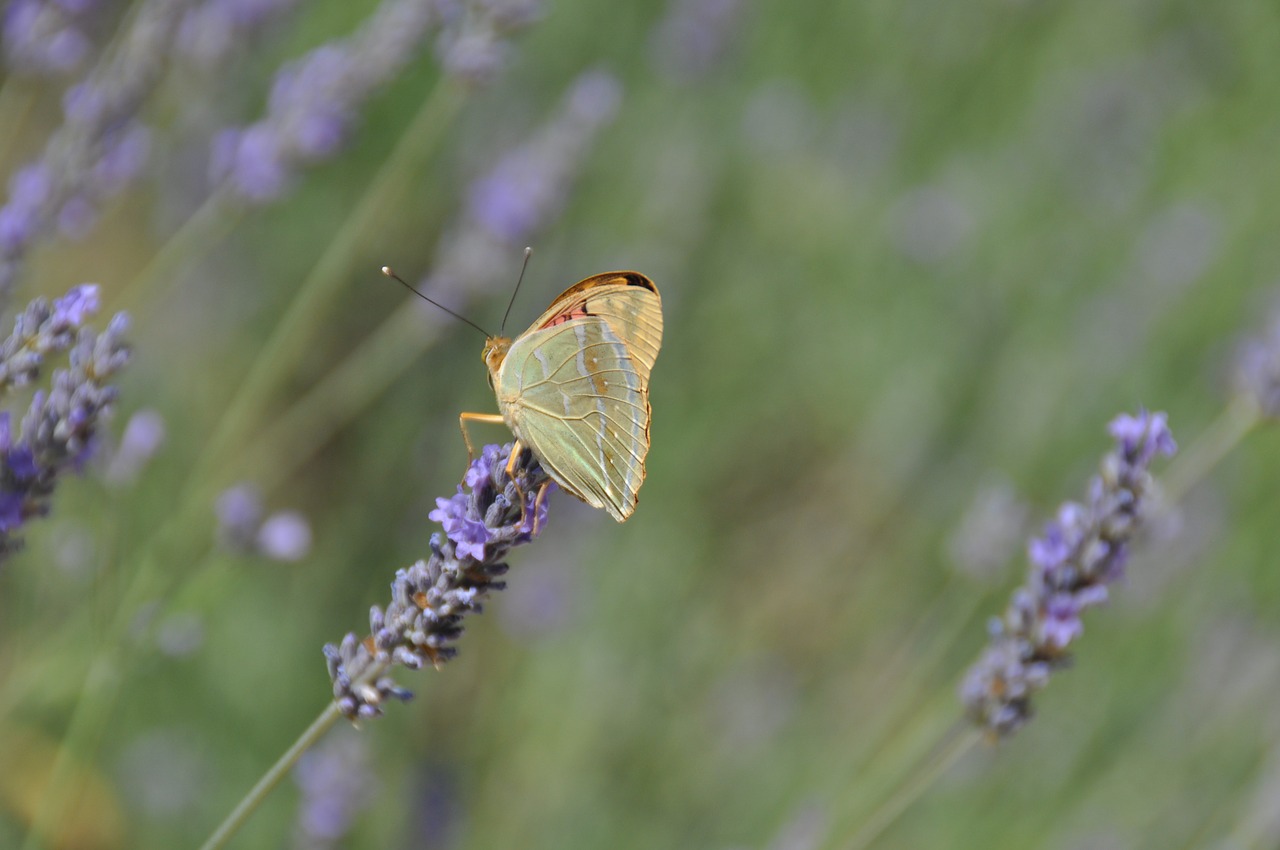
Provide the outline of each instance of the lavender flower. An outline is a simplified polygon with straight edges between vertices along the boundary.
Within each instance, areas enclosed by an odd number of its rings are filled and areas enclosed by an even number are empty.
[[[456,495],[439,501],[430,518],[443,524],[445,535],[432,534],[430,558],[398,571],[392,585],[392,602],[384,609],[375,606],[370,613],[370,636],[362,640],[350,632],[337,647],[331,643],[324,647],[335,698],[344,715],[353,719],[380,716],[382,703],[391,696],[403,700],[413,696],[383,674],[393,663],[417,670],[428,663],[439,666],[457,654],[453,644],[462,633],[461,619],[468,613],[479,612],[485,595],[506,586],[499,578],[508,570],[503,560],[511,548],[530,541],[545,527],[550,480],[527,449],[522,453],[510,479],[506,474],[506,460],[512,447],[485,446],[480,457],[472,462]]]
[[[162,76],[169,45],[180,16],[196,0],[143,0],[127,19],[131,22],[114,49],[104,55],[83,81],[68,90],[63,100],[64,124],[50,137],[40,158],[19,170],[9,183],[9,200],[0,210],[0,304],[4,301],[19,272],[23,258],[37,240],[48,237],[55,229],[75,239],[92,226],[98,205],[136,177],[146,159],[150,136],[136,117]]]
[[[2,44],[10,67],[16,72],[34,75],[60,75],[74,71],[85,61],[91,49],[90,39],[83,30],[84,19],[97,5],[95,0],[12,0],[4,11]]]
[[[43,298],[35,298],[16,319],[14,330],[0,345],[0,396],[14,387],[28,385],[38,377],[45,360],[49,355],[67,350],[75,341],[77,332],[87,319],[97,311],[99,303],[99,287],[95,284],[85,284],[71,288],[67,295],[50,304]]]
[[[996,738],[1011,735],[1031,718],[1031,696],[1046,685],[1052,672],[1070,662],[1069,646],[1083,634],[1082,612],[1108,600],[1108,585],[1121,578],[1128,555],[1128,544],[1144,521],[1148,500],[1155,486],[1147,468],[1157,455],[1173,455],[1176,449],[1165,414],[1140,412],[1137,416],[1119,415],[1108,427],[1117,447],[1102,459],[1099,473],[1090,483],[1088,505],[1066,502],[1041,536],[1032,540],[1028,549],[1031,565],[1026,583],[1015,591],[1003,618],[990,622],[990,643],[966,675],[959,692],[969,717]]]
[[[25,383],[38,373],[39,363],[31,363],[32,351],[45,352],[67,346],[50,342],[78,327],[70,352],[69,368],[54,371],[50,391],[37,390],[22,421],[20,436],[14,433],[10,412],[0,413],[0,558],[13,551],[21,544],[15,532],[30,518],[46,515],[58,478],[68,469],[80,470],[94,449],[99,425],[113,407],[117,390],[109,383],[130,358],[123,337],[129,323],[124,313],[116,315],[102,334],[79,325],[96,306],[96,287],[77,287],[50,310],[37,302],[29,305],[4,347],[4,365],[17,364],[5,373],[12,383]],[[47,311],[47,318],[34,322]]]
[[[527,141],[502,156],[494,167],[471,186],[465,216],[446,231],[438,244],[436,269],[418,286],[425,291],[460,292],[504,280],[509,256],[529,243],[537,230],[548,227],[563,211],[573,184],[599,131],[613,120],[621,101],[621,86],[613,76],[601,71],[592,71],[579,76],[570,87],[555,115]]]

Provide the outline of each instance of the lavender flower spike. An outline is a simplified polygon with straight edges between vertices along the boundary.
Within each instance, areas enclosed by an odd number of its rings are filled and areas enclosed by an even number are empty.
[[[398,571],[392,585],[392,602],[384,609],[374,606],[370,616],[370,636],[362,639],[350,632],[338,646],[327,644],[324,648],[335,699],[343,714],[352,720],[380,716],[382,703],[392,696],[405,701],[413,695],[382,674],[394,663],[416,670],[429,663],[438,667],[455,655],[464,615],[481,610],[484,597],[506,585],[498,579],[508,570],[503,560],[511,548],[531,541],[546,525],[548,488],[554,485],[526,448],[509,478],[505,470],[511,446],[489,446],[472,462],[456,495],[438,500],[430,518],[442,524],[446,535],[432,534],[430,558]]]
[[[86,320],[97,311],[99,303],[99,287],[95,284],[83,284],[72,288],[66,295],[50,304],[43,298],[35,298],[16,319],[14,330],[0,345],[0,395],[12,388],[28,384],[38,377],[43,363],[48,356],[68,349],[76,339],[76,333]]]
[[[1155,483],[1147,468],[1156,455],[1174,455],[1176,448],[1164,413],[1139,412],[1136,416],[1121,414],[1108,427],[1117,447],[1102,459],[1099,474],[1091,480],[1087,505],[1065,502],[1040,536],[1029,543],[1030,568],[1026,582],[1015,591],[1003,618],[993,619],[989,627],[990,642],[963,680],[959,694],[969,717],[994,737],[1010,736],[1031,718],[1031,696],[1046,685],[1051,673],[1070,662],[1069,646],[1083,634],[1082,611],[1108,600],[1108,586],[1122,576],[1130,541],[1142,524]]]
[[[37,390],[22,421],[20,436],[15,435],[9,412],[0,413],[0,560],[21,544],[14,532],[30,518],[45,515],[58,479],[67,469],[80,470],[95,448],[98,427],[114,405],[117,390],[109,383],[128,361],[130,352],[123,338],[128,326],[127,315],[118,313],[100,335],[87,327],[80,327],[70,351],[70,368],[54,371],[51,391]],[[84,318],[83,306],[70,296],[59,301],[49,322]],[[34,304],[23,316],[32,314]]]

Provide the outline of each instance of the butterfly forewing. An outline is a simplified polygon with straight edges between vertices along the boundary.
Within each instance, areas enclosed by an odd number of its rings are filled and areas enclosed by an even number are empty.
[[[634,368],[646,386],[660,347],[663,328],[660,299],[656,287],[648,277],[636,272],[609,272],[587,278],[563,292],[550,307],[529,329],[529,333],[579,318],[594,316],[604,320],[627,348]]]
[[[515,339],[500,368],[495,387],[499,405],[521,439],[527,442],[555,479],[592,506],[605,508],[621,522],[633,512],[638,490],[644,478],[644,460],[649,444],[648,368],[642,371],[632,349],[615,331],[615,324],[601,315],[584,315],[564,321],[550,322]],[[594,297],[586,305],[597,306]]]

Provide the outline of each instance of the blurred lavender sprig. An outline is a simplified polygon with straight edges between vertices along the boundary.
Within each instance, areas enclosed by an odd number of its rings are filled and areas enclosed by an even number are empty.
[[[97,0],[11,0],[3,12],[3,50],[8,67],[15,72],[30,75],[62,75],[75,71],[87,58],[92,46],[89,36],[84,30],[84,19],[98,5]]]
[[[208,69],[214,69],[227,59],[234,49],[243,45],[274,19],[283,17],[297,5],[300,0],[206,0],[185,13],[177,31],[175,46],[180,57]]]
[[[1026,583],[1015,591],[1003,617],[990,622],[990,642],[963,680],[959,693],[970,719],[996,737],[1009,736],[1031,719],[1031,697],[1046,685],[1053,671],[1070,663],[1069,646],[1083,634],[1082,612],[1108,599],[1108,586],[1122,577],[1129,543],[1142,524],[1155,483],[1147,468],[1157,455],[1171,455],[1177,450],[1164,414],[1141,412],[1136,416],[1122,414],[1110,423],[1109,430],[1117,446],[1102,459],[1099,474],[1091,480],[1087,504],[1063,503],[1056,517],[1028,547],[1030,566]]]
[[[301,794],[294,830],[293,847],[297,850],[319,850],[341,846],[357,815],[372,804],[378,793],[378,776],[374,769],[374,760],[366,739],[347,729],[347,734],[332,735],[316,747],[302,755],[292,774]]]
[[[345,146],[361,107],[376,91],[397,77],[417,54],[430,30],[441,27],[456,40],[479,38],[486,44],[503,45],[506,36],[536,16],[512,11],[525,6],[540,7],[540,3],[488,0],[461,4],[429,0],[385,0],[351,37],[328,42],[281,68],[272,86],[265,117],[248,126],[226,129],[215,138],[210,166],[214,180],[226,180],[237,195],[249,203],[264,204],[281,197],[300,168],[331,158]],[[446,59],[446,70],[470,78],[477,75],[466,69],[451,70]],[[494,65],[469,59],[470,64]]]
[[[655,28],[650,40],[652,62],[658,71],[679,82],[689,82],[705,76],[722,61],[740,27],[744,4],[739,0],[670,0],[666,12]]]
[[[1273,311],[1265,331],[1241,341],[1237,354],[1235,382],[1237,390],[1253,400],[1262,415],[1269,418],[1280,418],[1280,310]]]
[[[102,334],[83,324],[98,306],[96,286],[77,286],[50,309],[42,300],[33,301],[17,320],[15,330],[0,348],[0,368],[9,386],[27,383],[37,376],[45,354],[69,347],[69,368],[53,371],[50,391],[37,390],[22,421],[20,434],[14,434],[10,411],[0,412],[0,560],[21,545],[16,533],[30,518],[46,515],[59,477],[69,469],[80,470],[94,449],[99,425],[112,408],[118,391],[110,382],[129,360],[129,349],[123,338],[129,324],[126,314],[116,314]]]
[[[327,644],[324,648],[335,699],[342,714],[352,719],[380,716],[382,703],[392,697],[404,700],[413,696],[384,673],[395,664],[416,670],[428,664],[439,666],[457,654],[454,644],[462,633],[462,619],[468,614],[481,611],[485,596],[506,586],[500,578],[509,569],[503,559],[512,548],[531,541],[546,526],[548,493],[552,483],[528,450],[523,451],[509,478],[505,466],[512,446],[488,445],[470,465],[455,496],[439,499],[429,518],[441,524],[445,534],[432,534],[430,558],[398,571],[392,584],[392,599],[385,609],[373,606],[370,616],[370,636],[363,639],[350,632],[339,645]]]
[[[623,96],[620,84],[611,74],[596,70],[581,74],[569,88],[554,116],[525,142],[505,153],[494,166],[470,186],[465,214],[441,236],[436,253],[438,259],[432,273],[418,285],[423,291],[456,292],[471,290],[505,278],[509,257],[532,241],[531,237],[558,217],[564,208],[575,180],[598,133],[615,118]]]
[[[115,49],[103,56],[85,79],[68,89],[63,100],[64,123],[51,135],[40,158],[10,176],[8,201],[0,211],[0,305],[5,301],[27,252],[40,240],[49,237],[55,229],[72,239],[83,235],[94,222],[98,206],[136,177],[147,159],[150,135],[137,116],[160,79],[178,18],[195,0],[143,0],[126,19],[128,27]]]

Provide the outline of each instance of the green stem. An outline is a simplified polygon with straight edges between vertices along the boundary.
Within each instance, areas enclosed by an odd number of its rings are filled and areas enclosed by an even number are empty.
[[[270,489],[286,479],[331,437],[382,394],[398,375],[408,368],[436,336],[436,329],[424,323],[417,303],[405,302],[335,369],[272,423],[257,443],[244,454],[239,469],[254,470],[256,482],[265,489]]]
[[[232,448],[251,430],[282,380],[293,372],[305,354],[326,306],[346,281],[344,273],[350,267],[360,245],[386,210],[394,207],[394,196],[407,185],[406,175],[419,168],[426,161],[462,101],[462,89],[446,78],[435,87],[342,228],[335,234],[302,285],[236,393],[195,466],[194,479],[204,481],[230,456]]]
[[[1175,462],[1171,464],[1163,477],[1163,490],[1166,501],[1170,504],[1178,502],[1185,496],[1189,489],[1201,480],[1255,427],[1262,421],[1261,411],[1253,397],[1242,394],[1232,399],[1226,408],[1201,436],[1191,445],[1181,453]]]
[[[840,844],[846,850],[865,850],[878,838],[939,778],[979,741],[981,733],[975,728],[959,728],[951,732],[949,741],[945,742],[932,758],[917,770],[882,804],[872,814],[849,840]]]
[[[233,203],[230,191],[223,186],[219,186],[205,200],[164,243],[147,264],[116,297],[116,302],[131,311],[135,321],[145,322],[155,307],[154,289],[159,282],[169,279],[179,268],[197,261],[208,251],[217,244],[243,219],[246,208],[242,205]]]
[[[335,702],[331,702],[326,708],[283,755],[274,763],[201,846],[201,850],[213,850],[224,846],[287,774],[304,752],[320,740],[323,736],[342,716]]]
[[[20,130],[34,100],[30,86],[21,85],[15,77],[9,75],[0,87],[0,127],[5,128],[5,133],[0,136],[0,165],[4,165],[13,145],[21,135]]]

